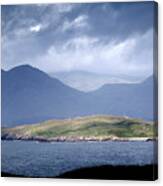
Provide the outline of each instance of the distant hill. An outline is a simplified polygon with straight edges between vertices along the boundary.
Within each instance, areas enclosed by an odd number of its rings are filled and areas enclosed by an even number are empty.
[[[109,84],[103,86],[97,90],[86,93],[69,87],[57,79],[51,77],[45,73],[37,69],[27,65],[23,65],[14,68],[8,71],[2,71],[2,126],[14,126],[18,124],[24,124],[33,123],[49,119],[58,118],[69,118],[79,116],[91,115],[96,114],[105,114],[124,115],[134,117],[138,117],[150,120],[154,119],[153,118],[153,78],[152,76],[143,82],[139,84]]]
[[[127,77],[123,75],[116,76],[105,74],[100,74],[84,71],[69,71],[67,72],[58,72],[50,74],[50,76],[58,79],[61,81],[65,84],[81,91],[82,91],[86,92],[95,90],[99,88],[105,84],[125,83],[134,83],[139,82],[143,79],[137,77],[127,76]]]

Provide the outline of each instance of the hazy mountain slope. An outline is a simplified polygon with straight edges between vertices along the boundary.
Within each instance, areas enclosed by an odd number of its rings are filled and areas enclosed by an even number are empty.
[[[153,119],[153,78],[151,77],[147,79],[147,80],[140,84],[119,84],[105,85],[98,90],[87,93],[81,92],[65,85],[61,82],[55,78],[51,78],[45,73],[35,68],[26,65],[17,67],[9,71],[2,71],[2,126],[14,126],[18,124],[33,123],[49,119],[58,118],[69,118],[77,116],[91,115],[96,114],[104,114],[125,115],[133,117],[138,117],[146,119]]]
[[[33,122],[50,118],[59,117],[73,115],[75,114],[76,108],[78,105],[78,101],[80,96],[84,94],[71,88],[66,86],[56,79],[50,77],[46,74],[38,70],[28,66],[20,66],[2,74],[2,123],[14,124],[16,123]]]
[[[89,93],[92,98],[92,100],[96,100],[93,107],[95,107],[99,108],[100,112],[105,113],[109,113],[121,115],[128,115],[132,117],[138,117],[145,118],[150,120],[153,119],[153,107],[154,103],[153,96],[153,78],[152,76],[140,84],[122,84],[104,85],[103,87],[96,91]]]
[[[135,83],[140,81],[141,79],[141,78],[139,79],[135,77],[132,77],[116,76],[104,74],[100,74],[83,71],[72,71],[68,72],[61,72],[50,74],[51,76],[56,78],[60,80],[65,84],[79,90],[86,92],[95,90],[99,88],[105,84],[125,83]]]

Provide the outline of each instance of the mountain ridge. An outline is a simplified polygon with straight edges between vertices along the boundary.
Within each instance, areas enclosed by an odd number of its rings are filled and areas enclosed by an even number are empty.
[[[101,74],[93,72],[83,71],[76,70],[74,71],[67,71],[52,73],[49,75],[52,77],[54,77],[58,79],[69,86],[82,91],[86,92],[93,91],[98,89],[102,86],[106,84],[129,83],[136,83],[140,82],[143,78],[142,77],[140,78],[132,76],[125,77],[127,76],[123,75],[119,75],[105,74]]]
[[[2,71],[2,125],[13,126],[18,124],[27,123],[33,123],[46,120],[48,119],[61,118],[61,119],[66,118],[96,114],[104,114],[125,115],[133,117],[138,117],[146,119],[153,119],[153,93],[151,89],[153,88],[153,80],[149,78],[149,86],[141,84],[118,84],[106,85],[102,88],[95,91],[84,93],[86,92],[79,91],[64,84],[62,82],[55,78],[50,77],[49,75],[35,68],[28,66],[20,66],[8,71]]]

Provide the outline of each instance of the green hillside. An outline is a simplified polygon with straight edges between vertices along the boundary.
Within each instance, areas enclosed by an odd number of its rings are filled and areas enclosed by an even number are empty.
[[[91,116],[87,117],[83,117],[71,119],[59,120],[52,120],[37,124],[20,126],[13,128],[2,128],[2,139],[12,138],[15,139],[50,139],[57,139],[62,138],[63,140],[70,139],[80,139],[78,138],[85,139],[97,139],[101,140],[117,138],[136,138],[145,137],[152,138],[156,135],[154,130],[154,126],[153,122],[148,122],[143,120],[124,117],[106,116]]]

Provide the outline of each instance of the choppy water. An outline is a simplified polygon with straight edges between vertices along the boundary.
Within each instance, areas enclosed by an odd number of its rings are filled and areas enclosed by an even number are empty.
[[[83,167],[102,165],[141,165],[150,164],[154,163],[154,142],[150,141],[146,142],[115,142],[111,141],[107,142],[64,142],[42,143],[26,141],[2,141],[2,157],[1,164],[3,173],[4,172],[21,175],[32,176],[45,177],[52,176],[56,176],[67,171]]]

